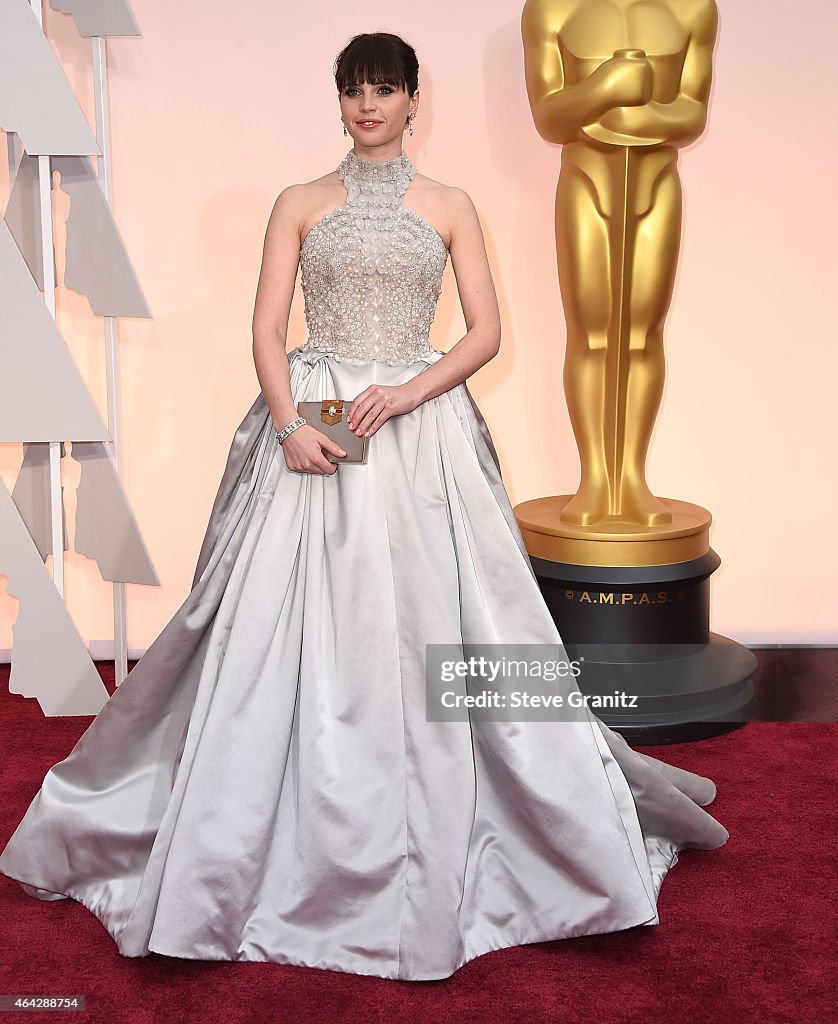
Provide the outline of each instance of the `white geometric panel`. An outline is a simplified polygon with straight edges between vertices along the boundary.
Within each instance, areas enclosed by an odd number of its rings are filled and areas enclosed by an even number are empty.
[[[49,445],[44,443],[23,444],[24,458],[11,493],[12,499],[24,524],[43,561],[52,551],[50,482],[49,475]],[[63,548],[68,549],[67,523],[62,502]],[[62,441],[60,447],[62,458],[65,453],[65,447]],[[64,488],[62,481],[62,497]]]
[[[140,34],[127,0],[50,0],[50,6],[55,10],[73,16],[78,33],[83,36],[139,36]]]
[[[72,442],[72,457],[81,464],[82,472],[76,495],[76,506],[74,548],[79,553],[96,560],[102,579],[158,586],[159,582],[112,460],[100,442]]]
[[[96,561],[101,576],[104,580],[159,586],[159,582],[113,462],[102,442],[72,442],[72,459],[80,463],[81,472],[76,494],[74,548],[76,552]],[[24,458],[12,491],[12,499],[43,561],[52,550],[49,462],[49,446],[41,443],[23,444]],[[63,548],[69,549],[66,509],[63,497],[67,487],[62,483]],[[66,456],[66,445],[60,444],[62,458]]]
[[[100,155],[101,151],[55,55],[50,46],[30,6],[22,0],[4,0],[0,5],[0,129],[18,134],[28,154]]]
[[[64,286],[87,296],[94,314],[104,316],[150,317],[150,313],[110,209],[89,157],[52,157],[50,169],[60,171],[60,189],[70,197],[70,210],[66,225],[66,243],[64,263]],[[38,187],[38,158],[23,154],[10,193],[5,219],[39,289],[43,290],[41,245],[40,205]]]
[[[9,692],[37,698],[46,716],[97,714],[110,696],[90,657],[34,544],[18,514],[5,485],[0,480],[0,574],[6,576],[8,593],[19,600],[19,613],[13,629],[12,664]]]
[[[38,166],[39,162],[37,157],[30,157],[23,154],[18,166],[10,192],[9,199],[4,217],[31,274],[39,290],[44,291]],[[53,281],[59,280],[53,247]]]
[[[64,286],[87,296],[94,313],[101,316],[149,317],[150,313],[102,188],[87,157],[56,157],[51,160],[53,170],[59,170],[61,177],[60,189],[70,195],[70,210],[66,225]]]
[[[55,323],[25,264],[4,220],[0,219],[0,365],[4,369],[0,381],[0,441],[110,440],[110,434],[90,396]]]

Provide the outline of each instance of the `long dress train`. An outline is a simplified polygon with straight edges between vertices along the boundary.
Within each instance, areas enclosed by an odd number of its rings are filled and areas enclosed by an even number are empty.
[[[371,438],[368,464],[340,466],[332,477],[287,470],[261,393],[235,433],[198,560],[191,593],[64,760],[53,766],[0,857],[0,870],[38,899],[76,899],[98,918],[126,957],[157,953],[195,959],[271,961],[401,979],[443,979],[478,955],[507,946],[656,924],[660,885],[682,848],[714,849],[727,841],[727,830],[702,808],[716,796],[713,782],[634,751],[590,713],[579,722],[427,721],[425,704],[425,644],[562,643],[537,585],[503,482],[490,432],[465,382],[388,422]],[[434,229],[400,201],[416,170],[405,155],[385,163],[363,160],[350,151],[338,168],[348,199],[314,226],[300,250],[309,340],[288,354],[294,401],[355,396],[371,383],[399,385],[444,356],[427,342],[447,253]],[[577,689],[571,676],[561,684],[565,694]]]

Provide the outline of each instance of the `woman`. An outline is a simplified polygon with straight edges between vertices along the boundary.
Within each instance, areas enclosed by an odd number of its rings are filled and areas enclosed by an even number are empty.
[[[657,923],[656,900],[663,878],[683,847],[717,848],[727,831],[700,807],[715,795],[714,783],[639,754],[587,713],[574,722],[435,721],[425,710],[425,644],[561,644],[533,574],[500,474],[491,437],[464,380],[498,351],[498,310],[477,217],[466,194],[419,175],[401,147],[419,107],[414,50],[394,35],[355,36],[335,63],[342,121],[354,144],[335,172],[282,192],[270,217],[254,315],[254,354],[262,391],[235,434],[188,598],[64,760],[51,770],[0,859],[0,869],[39,899],[74,898],[98,917],[126,957],[158,953],[186,958],[273,961],[400,979],[443,979],[477,955],[507,946]],[[321,430],[297,418],[299,401],[350,398],[349,420],[370,445],[366,465],[332,464],[342,453]],[[469,330],[447,355],[428,346],[428,334],[449,253]],[[310,337],[285,357],[285,333],[297,264],[301,267]],[[559,684],[566,696],[578,691],[571,675]]]

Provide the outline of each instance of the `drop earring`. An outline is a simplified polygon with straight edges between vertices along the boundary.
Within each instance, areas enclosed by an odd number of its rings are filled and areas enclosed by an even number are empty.
[[[408,129],[409,135],[413,136],[414,132],[413,124],[415,116],[415,112],[410,112],[407,119]]]
[[[343,124],[343,132],[344,136],[348,136],[349,133],[348,133],[345,122],[343,122],[343,119],[341,119]]]

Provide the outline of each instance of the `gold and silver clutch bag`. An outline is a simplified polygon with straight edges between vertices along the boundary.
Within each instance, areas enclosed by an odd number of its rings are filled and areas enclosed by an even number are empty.
[[[346,424],[345,413],[351,405],[351,401],[332,399],[325,399],[321,401],[303,401],[299,403],[297,409],[300,416],[308,423],[326,435],[346,452],[346,456],[340,457],[324,450],[325,457],[331,462],[338,464],[348,463],[363,464],[367,463],[368,443],[369,438],[356,435]]]

